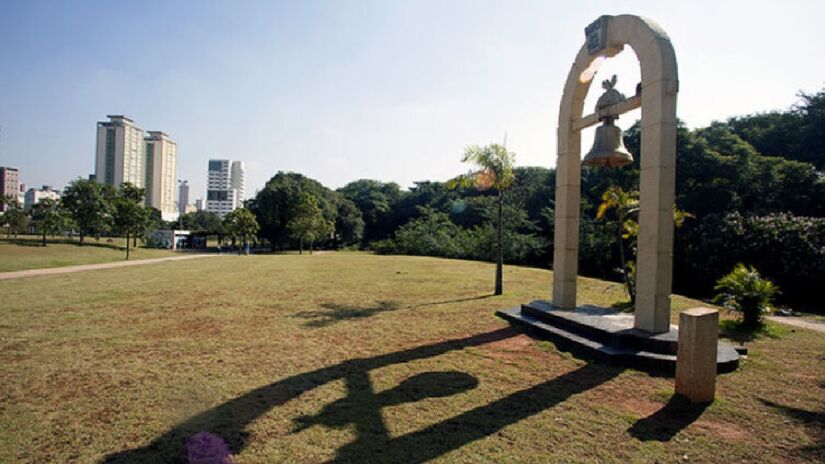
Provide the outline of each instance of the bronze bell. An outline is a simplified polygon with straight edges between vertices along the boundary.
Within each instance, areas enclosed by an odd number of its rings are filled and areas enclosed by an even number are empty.
[[[583,160],[583,164],[590,166],[618,167],[630,164],[634,161],[630,152],[626,148],[623,142],[622,130],[613,124],[613,118],[604,118],[604,124],[596,129],[595,138],[593,146]]]

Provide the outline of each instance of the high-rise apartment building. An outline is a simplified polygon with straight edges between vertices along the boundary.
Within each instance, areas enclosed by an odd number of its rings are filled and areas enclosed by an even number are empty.
[[[176,199],[176,172],[177,150],[176,143],[169,138],[168,134],[160,131],[149,131],[145,141],[146,165],[144,185],[146,192],[146,205],[160,210],[164,220],[173,220],[177,218],[178,211]]]
[[[245,199],[245,169],[243,161],[233,161],[231,165],[230,183],[232,189],[236,190],[237,194],[237,206],[241,207]]]
[[[179,188],[178,201],[178,209],[180,214],[186,214],[189,201],[189,190],[188,181],[184,181],[180,182]]]
[[[136,126],[132,120],[122,115],[107,115],[109,121],[97,122],[97,131],[95,177],[98,182],[117,187],[123,183],[128,182],[139,187],[144,187],[146,173],[145,156],[144,131]]]
[[[19,172],[17,168],[7,167],[0,167],[0,195],[12,197],[14,201],[17,201],[20,189],[19,185]],[[5,206],[0,202],[0,211],[5,211]]]
[[[209,160],[208,178],[207,182],[206,211],[215,213],[222,217],[239,206],[238,199],[238,193],[236,189],[232,188],[232,183],[229,160],[213,160]]]

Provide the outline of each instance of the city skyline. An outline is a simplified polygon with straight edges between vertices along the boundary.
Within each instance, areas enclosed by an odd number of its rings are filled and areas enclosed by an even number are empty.
[[[555,164],[555,133],[558,103],[571,56],[584,40],[583,27],[601,14],[634,13],[655,18],[670,34],[679,56],[680,86],[679,117],[691,128],[732,116],[789,108],[798,91],[814,92],[822,88],[825,63],[808,58],[825,49],[815,34],[825,6],[816,2],[742,2],[674,4],[651,2],[593,2],[577,6],[528,3],[469,2],[398,4],[364,2],[207,5],[186,1],[162,5],[166,14],[157,22],[145,21],[153,6],[114,19],[101,13],[93,3],[13,3],[0,7],[0,36],[13,46],[0,66],[0,165],[17,166],[26,184],[64,187],[69,180],[94,172],[90,127],[103,114],[125,114],[174,134],[181,150],[177,178],[190,180],[191,197],[205,197],[204,165],[210,158],[244,159],[247,165],[247,198],[279,170],[300,172],[334,189],[362,177],[397,182],[406,189],[416,180],[444,180],[465,170],[459,161],[464,145],[500,142],[507,132],[508,148],[517,153],[517,164],[551,167]],[[629,50],[604,64],[596,80],[618,73],[620,91],[632,94],[639,68]],[[135,36],[130,54],[117,53],[115,36]],[[173,26],[179,35],[174,41],[154,32]],[[631,114],[617,123],[626,129],[639,114]],[[45,114],[60,124],[41,124]],[[158,61],[159,49],[167,59]]]

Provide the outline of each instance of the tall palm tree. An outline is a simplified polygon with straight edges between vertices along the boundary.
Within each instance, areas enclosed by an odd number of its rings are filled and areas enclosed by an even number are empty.
[[[492,188],[496,190],[498,202],[496,228],[496,254],[495,295],[501,295],[503,291],[502,277],[503,273],[503,227],[502,218],[504,191],[510,187],[516,178],[513,169],[515,153],[508,152],[503,145],[492,144],[483,147],[476,145],[468,146],[465,150],[462,161],[473,164],[478,168],[465,177],[465,180],[474,183],[476,187],[482,190]]]

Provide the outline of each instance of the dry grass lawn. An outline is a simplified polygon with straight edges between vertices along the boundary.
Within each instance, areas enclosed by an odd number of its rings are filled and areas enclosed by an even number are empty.
[[[16,238],[0,237],[0,272],[6,272],[30,269],[36,269],[100,263],[125,260],[125,240],[121,238],[110,239],[102,238],[98,242],[92,238],[86,238],[82,247],[77,245],[77,238],[72,242],[62,239],[49,239],[46,247],[41,247],[41,237],[27,236],[20,236]],[[139,247],[130,251],[130,260],[167,257],[171,255],[172,251]]]
[[[227,439],[239,463],[308,462],[599,462],[791,462],[825,462],[825,337],[802,329],[776,328],[748,344],[752,354],[736,372],[719,376],[717,401],[705,410],[672,402],[673,380],[582,360],[557,350],[551,343],[527,337],[493,316],[494,310],[550,295],[551,271],[506,266],[504,297],[491,297],[493,266],[483,263],[414,257],[389,257],[352,253],[237,257],[233,256],[0,282],[0,462],[185,462],[184,440],[196,432],[211,431]],[[618,284],[581,278],[581,301],[607,305],[622,298]],[[675,311],[700,303],[676,296]]]

